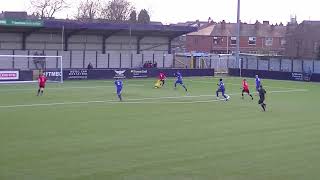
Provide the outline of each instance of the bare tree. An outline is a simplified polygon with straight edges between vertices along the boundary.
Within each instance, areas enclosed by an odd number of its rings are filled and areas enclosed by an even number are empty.
[[[31,0],[30,2],[32,6],[33,12],[33,14],[37,16],[42,19],[47,18],[53,18],[56,13],[68,8],[68,6],[65,0]]]
[[[150,17],[148,11],[144,9],[142,9],[139,14],[138,17],[138,23],[140,23],[145,24],[150,23]]]
[[[100,2],[97,0],[83,0],[85,1],[81,1],[77,9],[77,13],[75,18],[79,20],[86,21],[91,21],[97,17],[99,13],[100,8]]]
[[[111,0],[103,6],[101,12],[101,16],[102,18],[107,20],[119,22],[126,21],[130,18],[129,17],[130,13],[134,10],[134,8],[129,1],[125,0]]]
[[[129,21],[133,23],[136,23],[137,21],[137,14],[135,10],[133,10],[130,14],[130,16]]]

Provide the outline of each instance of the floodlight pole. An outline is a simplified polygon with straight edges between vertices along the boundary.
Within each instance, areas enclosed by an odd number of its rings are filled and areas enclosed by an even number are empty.
[[[241,61],[239,57],[240,45],[240,22],[241,24],[240,19],[240,0],[238,0],[237,11],[237,32],[236,43],[237,41],[236,48],[236,60],[239,64],[240,76],[241,78],[241,64],[240,60]]]

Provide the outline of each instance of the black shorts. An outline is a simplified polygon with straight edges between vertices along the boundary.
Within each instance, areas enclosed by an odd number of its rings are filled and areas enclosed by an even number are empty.
[[[260,104],[264,103],[265,99],[264,98],[260,98],[258,102],[258,104]]]
[[[246,92],[246,93],[250,94],[250,93],[249,89],[244,89],[243,88],[242,93]]]

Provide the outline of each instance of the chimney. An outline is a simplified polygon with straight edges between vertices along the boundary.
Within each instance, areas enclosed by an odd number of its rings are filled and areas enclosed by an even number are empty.
[[[271,27],[271,31],[274,31],[275,27],[276,26],[272,24]]]
[[[226,23],[224,19],[221,23],[221,25],[222,29],[226,29]]]
[[[263,21],[263,25],[269,25],[269,21]]]
[[[259,29],[260,25],[260,22],[257,20],[255,23],[255,29]]]

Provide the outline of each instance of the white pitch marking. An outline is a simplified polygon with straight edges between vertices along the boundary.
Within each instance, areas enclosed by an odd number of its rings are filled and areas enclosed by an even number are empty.
[[[75,86],[65,87],[67,86],[61,87],[52,87],[48,88],[49,91],[53,90],[57,90],[72,89],[90,89],[105,88],[116,87],[112,85],[107,85],[105,86],[87,86],[89,87],[81,86]],[[33,90],[37,90],[34,88],[21,88],[17,89],[0,89],[0,92],[13,92],[22,91]],[[129,84],[124,86],[131,87],[143,87],[144,85],[133,84]]]
[[[200,101],[188,101],[186,102],[182,101],[162,102],[148,101],[150,102],[142,102],[140,101],[149,100],[172,99],[178,99],[198,97],[215,97],[215,95],[199,95],[197,96],[186,96],[166,97],[155,97],[136,99],[126,99],[126,101],[122,102],[116,101],[118,100],[97,101],[89,101],[69,102],[60,102],[52,103],[32,104],[26,104],[10,105],[6,105],[0,106],[0,108],[9,108],[26,107],[30,107],[49,106],[64,105],[85,104],[101,103],[110,104],[155,104],[153,103],[162,104],[182,104],[203,103],[207,103],[211,102],[224,101],[224,99]],[[278,91],[270,91],[267,93],[280,93],[299,92],[305,92],[309,90],[303,89],[294,89],[296,90]],[[239,95],[242,93],[232,93],[234,94],[229,94],[229,98],[232,95]]]
[[[269,86],[265,86],[263,87],[273,88],[284,89],[291,90],[295,90],[295,88],[291,88],[281,87]],[[207,84],[215,84],[215,82],[201,81],[195,81],[191,80],[189,81],[195,82]],[[226,85],[237,86],[242,87],[242,85],[240,84],[229,83],[225,83]]]

